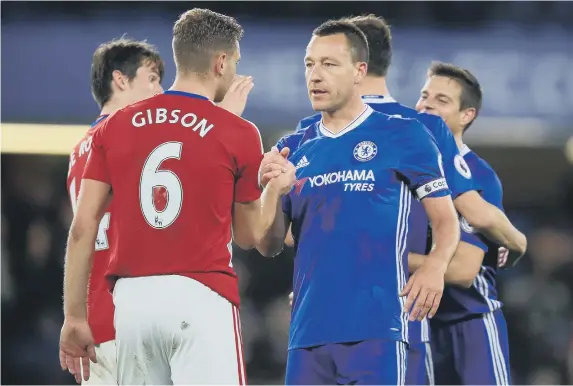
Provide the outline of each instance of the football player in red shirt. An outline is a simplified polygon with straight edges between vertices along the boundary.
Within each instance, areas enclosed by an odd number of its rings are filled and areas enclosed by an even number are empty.
[[[93,98],[101,109],[100,115],[92,124],[90,129],[75,147],[70,156],[67,185],[72,208],[75,214],[80,185],[89,152],[92,134],[104,122],[108,115],[118,109],[147,98],[163,91],[160,84],[164,71],[164,63],[154,47],[147,43],[128,39],[119,39],[100,45],[94,52],[91,71],[91,86]],[[90,276],[87,317],[93,335],[98,363],[93,365],[91,378],[87,367],[84,375],[90,380],[84,380],[84,384],[117,384],[117,376],[115,340],[115,332],[113,324],[114,312],[113,299],[104,277],[104,273],[108,265],[112,233],[110,217],[112,209],[110,204],[98,225],[93,264]],[[75,376],[77,381],[81,383],[80,370],[71,362],[68,369]],[[85,361],[86,367],[90,361]]]
[[[253,124],[213,104],[223,99],[235,77],[242,27],[232,18],[203,9],[194,9],[183,14],[174,26],[173,48],[177,72],[174,84],[169,91],[119,110],[103,121],[87,140],[91,143],[68,243],[64,288],[65,319],[59,346],[66,355],[96,360],[93,337],[86,319],[86,294],[99,222],[106,211],[109,199],[113,196],[113,234],[119,235],[111,245],[111,254],[106,276],[113,290],[119,384],[213,383],[226,384],[245,384],[245,376],[238,309],[239,301],[237,279],[231,263],[231,238],[243,249],[253,248],[258,240],[260,215],[258,170],[262,156],[261,137]]]

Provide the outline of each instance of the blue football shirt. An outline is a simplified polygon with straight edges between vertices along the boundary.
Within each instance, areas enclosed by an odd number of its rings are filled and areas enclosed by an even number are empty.
[[[350,342],[372,339],[387,339],[408,341],[408,321],[403,309],[405,299],[398,296],[407,281],[408,232],[409,226],[408,218],[414,193],[418,198],[446,196],[450,193],[442,172],[441,157],[434,139],[424,126],[415,120],[395,117],[375,112],[368,105],[362,114],[339,133],[333,134],[319,121],[281,139],[276,146],[281,149],[287,145],[291,150],[290,160],[297,167],[297,182],[293,190],[283,200],[283,211],[291,219],[295,250],[294,294],[289,344],[289,350],[331,343]]]
[[[479,190],[479,187],[472,178],[471,170],[459,152],[457,145],[453,136],[443,120],[438,116],[417,112],[413,109],[396,102],[393,98],[379,95],[365,95],[362,99],[376,111],[391,115],[397,115],[407,118],[413,118],[424,124],[433,136],[443,159],[443,167],[446,180],[454,198],[466,192],[473,190]],[[411,207],[409,221],[410,232],[408,241],[411,252],[426,254],[428,245],[429,220],[423,207],[419,201],[414,200]],[[421,322],[410,322],[410,343],[429,342],[427,319]],[[296,131],[300,130],[320,120],[322,114],[316,114],[301,120],[297,126]],[[301,139],[300,137],[296,137],[293,141]]]

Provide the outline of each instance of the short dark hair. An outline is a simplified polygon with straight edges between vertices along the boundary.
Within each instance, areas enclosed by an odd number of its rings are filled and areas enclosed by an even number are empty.
[[[184,73],[189,72],[203,73],[208,71],[213,54],[220,50],[229,53],[236,51],[236,46],[242,37],[244,32],[240,24],[232,17],[217,13],[207,9],[194,8],[182,14],[175,24],[173,30],[173,49],[175,62],[177,66],[177,70]]]
[[[350,17],[342,19],[350,22],[357,26],[365,35],[368,43],[369,50],[368,75],[382,77],[386,76],[392,59],[391,34],[390,27],[384,19],[373,14]]]
[[[432,62],[427,74],[428,77],[437,76],[447,77],[453,79],[461,86],[460,105],[460,111],[470,108],[475,108],[477,118],[482,106],[482,90],[479,82],[475,76],[468,70],[458,66],[448,63],[440,62]],[[464,129],[464,133],[468,129],[473,122],[472,120]]]
[[[164,71],[164,63],[157,50],[154,46],[144,41],[138,41],[123,37],[101,44],[94,53],[91,69],[91,90],[94,99],[101,109],[112,97],[112,87],[113,71],[119,71],[131,80],[135,77],[138,69],[143,65],[155,65],[161,80],[163,79]]]
[[[368,63],[369,59],[368,42],[366,37],[360,29],[351,22],[342,20],[329,20],[322,24],[313,31],[313,35],[321,37],[329,36],[337,34],[343,34],[347,39],[353,62],[364,62]]]

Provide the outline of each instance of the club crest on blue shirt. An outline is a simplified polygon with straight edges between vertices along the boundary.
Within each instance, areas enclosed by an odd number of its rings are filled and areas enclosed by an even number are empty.
[[[353,152],[355,159],[362,162],[366,162],[372,160],[377,154],[377,145],[370,141],[364,141],[357,144],[354,149]]]
[[[456,169],[461,175],[467,179],[471,179],[471,171],[469,167],[464,159],[461,155],[456,155],[454,158],[454,164]]]
[[[460,223],[462,230],[463,230],[467,233],[473,234],[475,231],[474,227],[471,226],[466,219],[462,216],[460,219]]]

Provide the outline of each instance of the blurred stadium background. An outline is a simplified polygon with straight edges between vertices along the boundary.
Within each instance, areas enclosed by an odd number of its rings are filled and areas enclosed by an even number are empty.
[[[201,3],[179,2],[36,2],[2,2],[1,57],[2,184],[1,271],[2,305],[2,384],[71,384],[72,378],[58,369],[57,346],[61,324],[62,269],[66,234],[72,217],[65,186],[69,152],[99,111],[90,94],[89,75],[92,53],[99,43],[124,35],[157,44],[167,64],[163,87],[169,87],[174,76],[170,39],[172,25],[180,13],[197,5],[236,16],[246,29],[239,72],[254,76],[256,85],[244,114],[261,128],[266,149],[311,111],[305,91],[302,57],[312,29],[325,18],[373,12],[386,18],[393,27],[394,57],[389,77],[393,97],[406,105],[415,105],[427,67],[432,60],[449,61],[473,70],[483,85],[485,101],[483,111],[466,138],[469,145],[493,165],[505,185],[504,203],[510,217],[529,237],[529,252],[518,268],[501,273],[500,291],[509,325],[512,373],[516,384],[572,384],[573,376],[573,3],[561,2],[263,2]],[[289,318],[288,294],[291,288],[292,250],[287,250],[275,260],[265,260],[255,252],[235,251],[235,266],[239,274],[243,303],[242,312],[249,381],[254,384],[278,384],[283,382]]]

